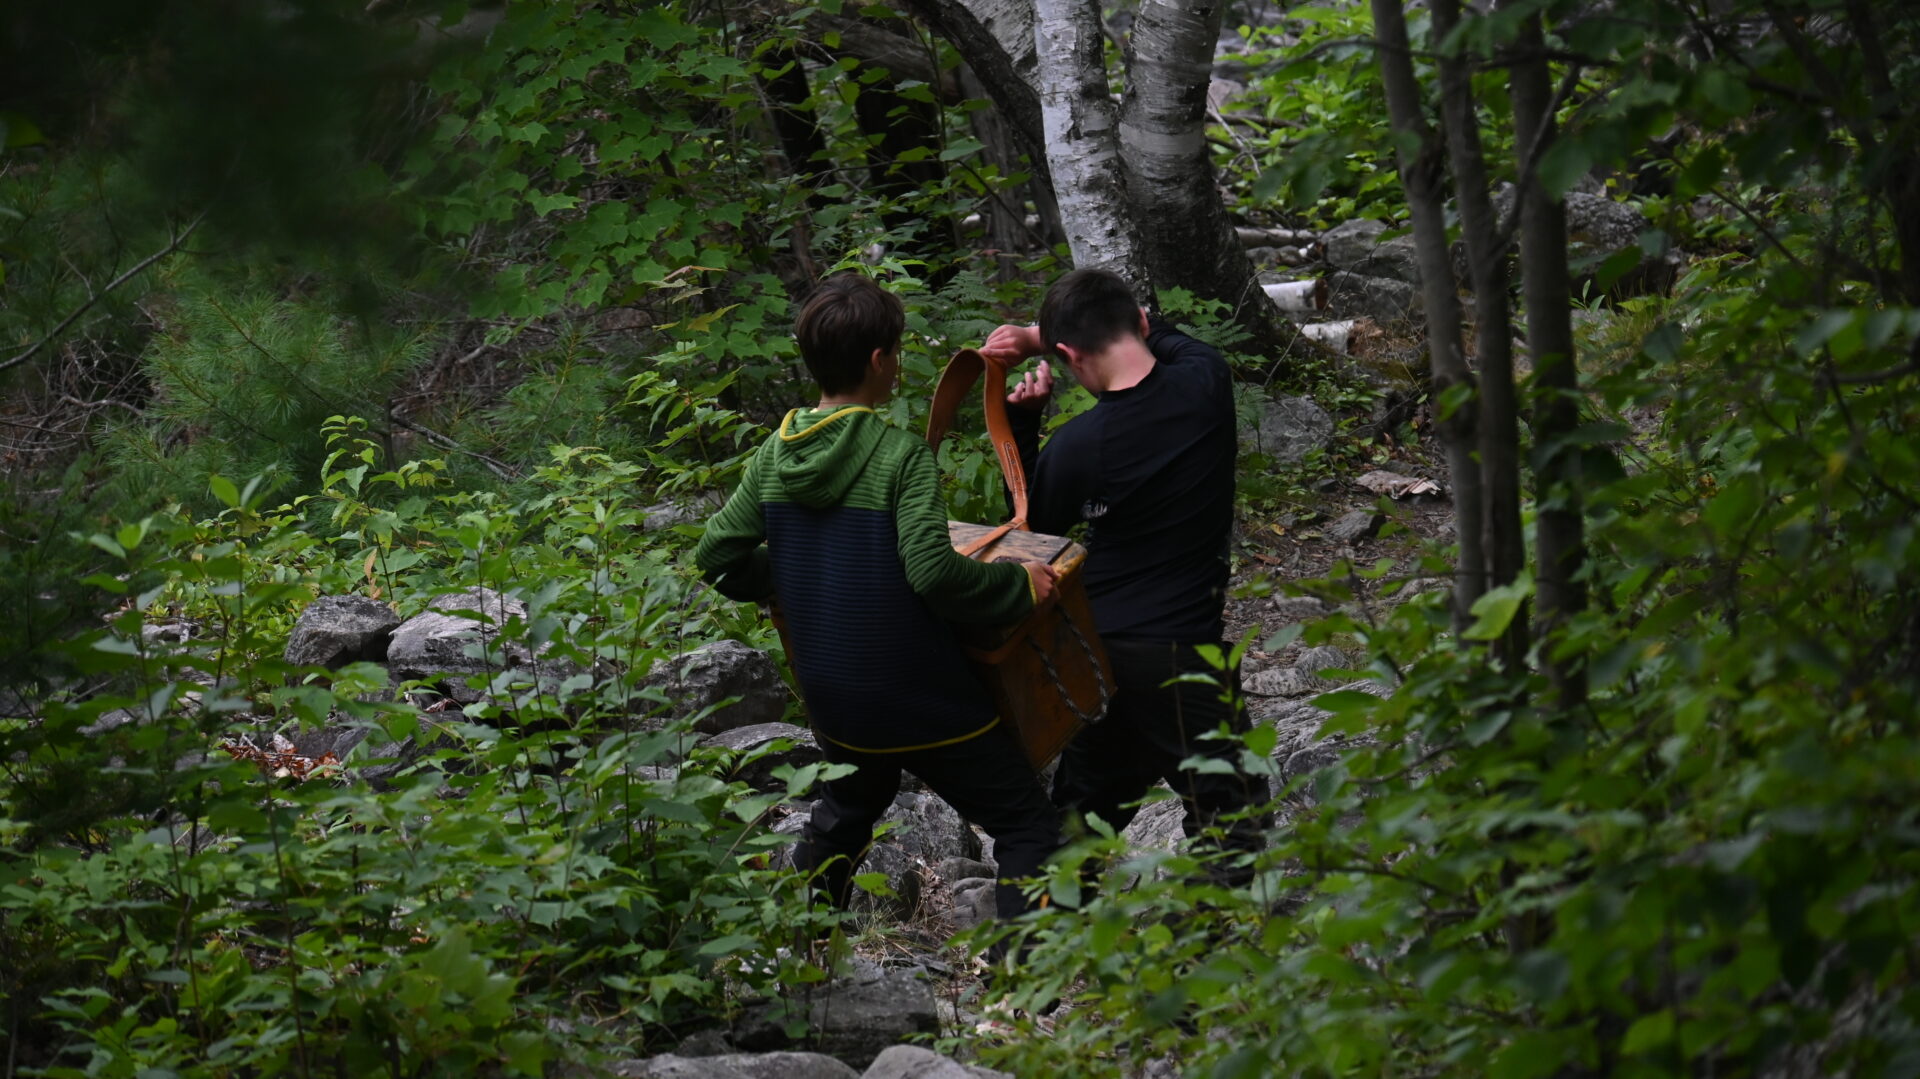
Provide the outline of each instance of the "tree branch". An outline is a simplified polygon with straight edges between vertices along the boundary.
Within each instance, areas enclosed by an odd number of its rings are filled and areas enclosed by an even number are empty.
[[[206,215],[204,210],[183,230],[175,234],[166,245],[111,281],[65,318],[48,334],[18,354],[0,363],[0,373],[27,361],[61,335],[65,330],[94,306],[98,301],[166,256],[176,251],[204,220]]]

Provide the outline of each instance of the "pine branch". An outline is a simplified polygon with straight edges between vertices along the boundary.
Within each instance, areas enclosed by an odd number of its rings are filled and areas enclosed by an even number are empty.
[[[165,246],[120,275],[89,297],[87,301],[62,320],[50,333],[24,350],[0,364],[1,373],[30,359],[58,337],[101,299],[163,258],[176,251],[204,220],[207,213],[203,211],[183,230],[175,234]]]

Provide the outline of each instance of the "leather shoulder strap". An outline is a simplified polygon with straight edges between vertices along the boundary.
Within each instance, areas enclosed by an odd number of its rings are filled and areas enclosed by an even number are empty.
[[[938,382],[928,420],[926,437],[929,445],[936,450],[949,431],[960,405],[984,373],[986,377],[983,395],[983,403],[989,437],[999,462],[1005,483],[1012,497],[1014,514],[1011,527],[1025,530],[1028,509],[1028,494],[1024,470],[1008,418],[1005,397],[1005,367],[989,361],[974,349],[962,349],[953,356]]]

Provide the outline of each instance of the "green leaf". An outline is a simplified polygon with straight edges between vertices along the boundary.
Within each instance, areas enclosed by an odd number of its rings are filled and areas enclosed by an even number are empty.
[[[1536,174],[1542,189],[1553,198],[1558,198],[1568,192],[1594,165],[1593,153],[1583,141],[1562,135],[1541,155]]]
[[[209,476],[208,484],[212,494],[225,505],[231,508],[237,508],[241,503],[240,495],[235,483],[216,473]]]
[[[1640,1017],[1629,1028],[1622,1042],[1621,1051],[1627,1054],[1641,1053],[1666,1046],[1673,1041],[1675,1031],[1675,1018],[1672,1009],[1664,1009],[1658,1012]]]
[[[1520,579],[1506,585],[1490,589],[1476,600],[1471,611],[1476,621],[1462,634],[1464,638],[1471,640],[1494,640],[1506,633],[1513,620],[1532,592],[1533,583],[1530,576],[1524,575]]]
[[[886,873],[870,872],[856,875],[852,879],[852,883],[866,893],[879,897],[896,898],[896,894],[889,884]]]
[[[759,948],[761,943],[757,938],[742,934],[730,934],[708,942],[699,948],[697,954],[704,956],[722,956]],[[884,879],[884,874],[874,874],[880,876]]]

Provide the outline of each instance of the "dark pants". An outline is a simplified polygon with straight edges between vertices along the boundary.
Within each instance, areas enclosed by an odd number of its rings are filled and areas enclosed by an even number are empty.
[[[976,737],[952,745],[888,754],[864,753],[818,738],[819,745],[829,761],[856,765],[855,773],[826,783],[795,852],[795,866],[805,872],[818,871],[815,888],[841,908],[848,903],[853,872],[872,841],[874,828],[896,797],[902,770],[916,775],[963,818],[985,830],[994,840],[994,854],[1002,881],[996,889],[998,915],[1012,918],[1028,908],[1020,889],[1004,880],[1036,876],[1046,858],[1063,845],[1058,816],[1008,727],[1003,723]]]
[[[1234,742],[1198,738],[1223,726],[1237,734],[1248,728],[1236,670],[1216,671],[1187,644],[1104,639],[1116,682],[1104,720],[1080,731],[1064,752],[1052,786],[1052,799],[1065,813],[1096,814],[1118,831],[1136,816],[1135,803],[1162,780],[1183,800],[1185,833],[1191,840],[1217,824],[1225,829],[1227,850],[1255,852],[1263,846],[1264,819],[1220,820],[1267,801],[1265,779],[1245,774],[1236,763],[1241,746]],[[1195,755],[1225,761],[1232,767],[1227,773],[1182,770],[1180,762]],[[1212,874],[1222,883],[1239,886],[1252,878],[1250,870],[1241,866]],[[1222,685],[1167,681],[1188,673],[1217,675]]]

